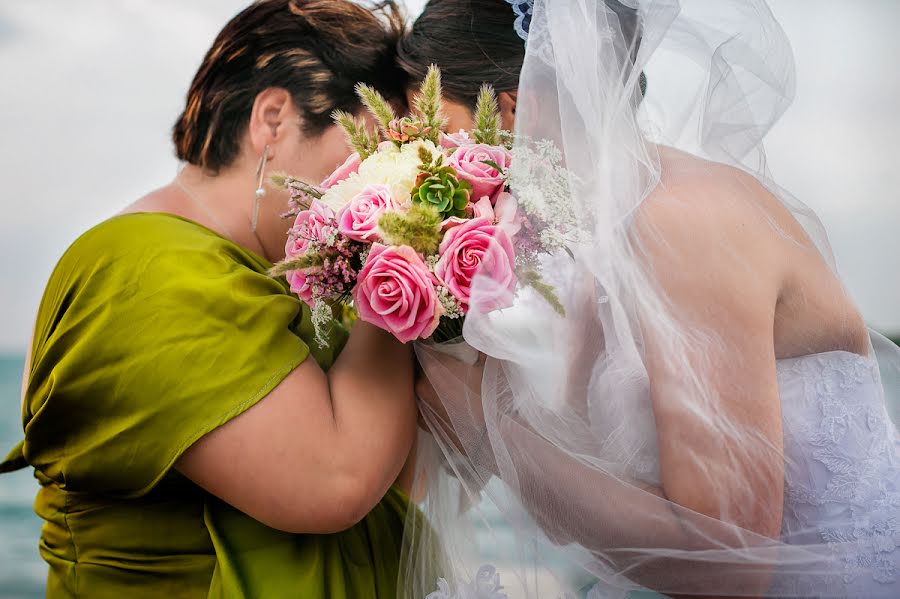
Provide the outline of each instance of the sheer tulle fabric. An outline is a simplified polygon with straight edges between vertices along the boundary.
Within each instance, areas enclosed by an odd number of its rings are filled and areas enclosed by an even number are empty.
[[[704,213],[734,204],[745,218],[765,223],[776,238],[795,245],[822,267],[822,281],[832,277],[834,268],[827,238],[815,214],[776,185],[766,167],[762,139],[791,103],[794,86],[793,57],[784,34],[763,0],[673,1],[536,0],[519,94],[511,186],[520,199],[552,202],[560,193],[579,219],[576,227],[557,225],[569,249],[544,258],[539,269],[566,307],[563,317],[535,292],[521,289],[512,309],[478,311],[479,285],[490,298],[490,281],[476,281],[463,338],[482,358],[446,346],[418,345],[419,360],[439,399],[421,406],[433,435],[423,435],[419,471],[424,518],[410,519],[407,529],[404,586],[408,597],[422,598],[442,587],[433,597],[494,597],[495,564],[512,596],[551,597],[590,590],[598,598],[640,589],[683,595],[807,597],[896,596],[894,548],[900,541],[900,502],[896,434],[880,377],[900,375],[900,352],[873,332],[869,357],[816,349],[819,335],[797,341],[789,355],[775,355],[771,346],[749,357],[734,331],[722,330],[715,299],[686,315],[680,305],[704,305],[710,284],[699,271],[674,303],[658,265],[690,264],[692,256],[674,236],[692,233],[690,222],[672,227],[655,218],[657,206],[672,206],[700,222]],[[661,409],[684,425],[678,464],[715,491],[688,508],[668,499],[660,461],[673,447],[661,451],[656,423]],[[737,396],[752,411],[754,391],[739,374],[755,368],[771,373],[781,400],[783,438],[774,439],[723,406],[725,396]],[[723,231],[701,246],[722,255],[737,275],[721,283],[745,285],[748,298],[761,274],[735,237]],[[562,189],[550,187],[547,171],[555,157],[567,172]],[[473,523],[478,521],[492,542],[476,544]],[[649,76],[649,94],[643,99],[638,88],[642,70]],[[782,532],[761,531],[756,522],[778,522]]]

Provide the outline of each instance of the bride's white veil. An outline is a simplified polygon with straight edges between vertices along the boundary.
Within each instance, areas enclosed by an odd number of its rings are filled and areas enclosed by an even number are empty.
[[[755,390],[739,373],[776,364],[772,347],[751,356],[740,345],[758,332],[722,330],[719,297],[689,297],[720,285],[737,285],[729,297],[751,297],[766,275],[755,256],[782,242],[821,266],[826,280],[835,269],[827,237],[815,215],[771,180],[762,140],[791,103],[794,90],[793,54],[785,36],[764,0],[535,0],[518,96],[511,187],[520,202],[574,215],[546,224],[566,248],[532,265],[561,300],[564,315],[533,289],[521,288],[511,309],[479,311],[479,288],[490,298],[490,281],[475,280],[464,340],[488,358],[479,361],[450,359],[445,349],[419,344],[416,354],[439,399],[422,405],[423,418],[434,433],[421,436],[415,497],[421,506],[408,517],[401,584],[407,597],[421,599],[440,587],[434,597],[495,597],[495,566],[506,584],[529,597],[557,597],[560,590],[603,597],[645,588],[676,595],[803,597],[830,577],[873,575],[880,563],[836,563],[842,544],[857,543],[852,537],[822,540],[810,530],[792,530],[789,539],[755,527],[754,522],[780,522],[785,469],[783,448],[748,414],[723,407],[725,396],[740,397],[745,412],[753,412]],[[675,454],[679,467],[716,490],[685,507],[667,497],[659,456]],[[673,299],[666,268],[689,268],[697,251],[716,254],[730,270],[719,282],[703,271],[685,279],[697,284],[676,290],[693,309],[687,315]],[[873,332],[869,346],[886,376],[900,376],[900,351]],[[685,424],[678,445],[660,451],[656,423],[661,410]],[[813,354],[823,334],[795,341],[793,355]],[[736,215],[754,232],[764,225],[772,234],[742,241]],[[707,236],[695,244],[674,237]],[[642,72],[647,74],[648,91],[642,94]]]

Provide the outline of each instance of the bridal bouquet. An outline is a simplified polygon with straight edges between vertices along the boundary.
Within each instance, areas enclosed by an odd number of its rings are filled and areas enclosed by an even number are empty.
[[[378,131],[368,131],[362,120],[338,111],[334,119],[345,131],[356,153],[319,185],[313,186],[288,176],[272,177],[273,183],[290,191],[294,221],[286,248],[286,258],[272,269],[273,276],[285,276],[295,294],[310,306],[318,342],[323,344],[336,307],[351,300],[361,319],[382,328],[403,342],[423,339],[446,340],[461,336],[463,319],[471,309],[489,311],[510,306],[518,284],[530,285],[562,312],[552,288],[541,281],[530,266],[540,252],[553,250],[554,236],[538,234],[544,219],[535,201],[530,211],[508,191],[512,138],[508,132],[502,131],[495,93],[485,85],[477,103],[475,129],[448,135],[442,129],[440,71],[432,66],[414,102],[414,113],[400,118],[378,92],[362,83],[356,90],[378,124]],[[477,307],[471,302],[473,285],[477,286]]]

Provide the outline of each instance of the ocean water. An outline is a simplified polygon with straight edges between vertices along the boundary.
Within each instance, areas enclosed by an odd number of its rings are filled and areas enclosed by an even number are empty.
[[[47,567],[38,554],[38,541],[40,533],[41,521],[33,512],[32,505],[37,486],[30,469],[0,476],[0,599],[35,599],[44,596]],[[0,456],[4,456],[22,437],[19,415],[19,398],[24,359],[20,357],[0,357]]]

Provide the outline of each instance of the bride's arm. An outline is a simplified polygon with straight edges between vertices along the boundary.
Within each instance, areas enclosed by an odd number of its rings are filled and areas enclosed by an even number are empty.
[[[508,413],[500,416],[500,455],[487,460],[480,456],[479,465],[515,486],[514,491],[550,538],[561,544],[577,542],[636,581],[654,589],[693,591],[716,575],[709,564],[717,562],[731,585],[759,595],[768,587],[773,561],[771,539],[779,537],[783,496],[783,462],[780,408],[775,367],[773,323],[781,277],[775,254],[758,245],[766,236],[719,198],[707,196],[719,204],[699,209],[674,203],[650,204],[638,226],[647,228],[643,247],[656,270],[673,310],[703,342],[688,346],[683,361],[673,360],[668,347],[654,342],[653,330],[644,334],[658,436],[662,485],[658,489],[584,462],[538,433],[522,419]],[[461,419],[458,414],[479,414],[466,405],[476,393],[469,391],[452,421],[441,413],[440,399],[426,400],[444,437],[458,446],[459,426],[483,427],[483,419]],[[672,368],[672,364],[686,364],[704,376],[701,381],[683,381],[687,372]],[[431,390],[420,383],[419,395],[427,399]],[[462,451],[478,452],[470,443]],[[469,439],[477,437],[471,430],[463,435]],[[690,190],[697,202],[706,199]],[[686,223],[685,214],[699,216]],[[579,384],[568,392],[586,388]]]
[[[767,538],[677,505],[661,489],[587,462],[546,438],[515,414],[500,415],[495,446],[459,442],[459,436],[471,439],[482,436],[466,422],[464,430],[459,428],[464,421],[449,417],[428,382],[420,379],[417,389],[433,433],[445,443],[451,443],[476,464],[479,478],[495,476],[506,482],[549,539],[560,545],[576,543],[593,553],[598,560],[639,584],[670,593],[695,592],[710,580],[710,564],[716,562],[731,584],[761,595],[768,585],[770,568],[758,565],[770,557]],[[537,418],[557,418],[556,414],[549,413]]]
[[[746,208],[752,200],[740,190],[707,185],[668,190],[662,201],[647,200],[636,226],[643,248],[679,329],[691,335],[680,344],[666,344],[668,336],[644,330],[645,354],[658,439],[662,486],[667,498],[681,506],[773,539],[778,537],[781,529],[784,473],[781,408],[778,390],[774,344],[775,311],[783,278],[776,241],[756,210]]]

